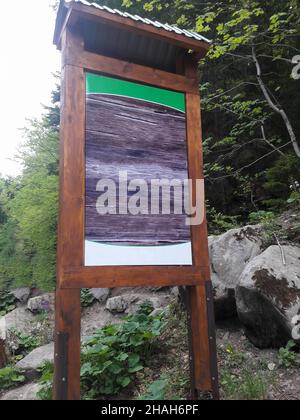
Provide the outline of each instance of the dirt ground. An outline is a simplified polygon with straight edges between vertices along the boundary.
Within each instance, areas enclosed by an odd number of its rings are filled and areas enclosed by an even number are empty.
[[[300,366],[288,368],[280,365],[279,350],[275,349],[260,350],[252,345],[246,337],[238,320],[236,319],[217,324],[217,342],[221,400],[300,400]],[[139,379],[135,389],[133,399],[139,398],[146,395],[149,384],[162,379],[166,381],[166,387],[162,398],[172,400],[187,399],[189,394],[189,356],[186,329],[186,317],[184,312],[176,311],[167,328],[160,339],[161,344],[158,348],[156,354],[151,358],[148,369],[139,375]]]
[[[278,349],[274,349],[260,350],[252,345],[245,336],[242,328],[238,321],[231,320],[217,325],[217,342],[220,371],[221,391],[222,397],[227,399],[224,393],[224,386],[222,383],[222,372],[228,370],[236,377],[240,376],[242,370],[247,370],[260,377],[266,385],[266,394],[265,399],[272,400],[300,400],[300,367],[288,368],[279,365]]]

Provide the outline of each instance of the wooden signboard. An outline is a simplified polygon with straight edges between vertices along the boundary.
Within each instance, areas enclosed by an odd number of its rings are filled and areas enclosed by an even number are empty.
[[[204,210],[200,223],[189,222],[186,207],[204,208],[204,190],[196,188],[203,185],[203,168],[199,88],[196,56],[188,53],[192,43],[196,52],[204,56],[207,46],[202,42],[194,43],[186,36],[171,35],[165,30],[155,30],[145,23],[132,25],[130,19],[78,2],[62,3],[59,10],[55,40],[62,52],[61,159],[60,164],[60,202],[58,244],[56,312],[55,377],[54,399],[80,399],[80,289],[146,286],[185,286],[189,311],[189,329],[192,385],[191,398],[198,398],[200,392],[210,392],[218,399],[218,385],[213,310],[213,296],[210,276],[206,220]],[[89,50],[88,22],[107,25],[114,30],[132,31],[138,42],[140,36],[158,39],[166,45],[175,44],[179,54],[175,71],[167,71],[123,60],[113,54]]]
[[[168,265],[192,265],[191,227],[185,223],[183,182],[188,178],[186,135],[185,94],[99,75],[86,73],[86,142],[85,147],[86,169],[85,226],[85,266]],[[163,210],[163,187],[168,196]],[[103,190],[106,186],[103,180],[107,180],[107,188],[112,188],[104,195]]]

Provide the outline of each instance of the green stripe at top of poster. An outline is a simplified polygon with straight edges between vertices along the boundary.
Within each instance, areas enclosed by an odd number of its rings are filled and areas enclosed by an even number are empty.
[[[185,95],[186,94],[168,90],[145,85],[112,78],[107,77],[90,73],[86,73],[86,89],[88,94],[108,94],[129,97],[163,105],[176,109],[182,112],[185,112]]]

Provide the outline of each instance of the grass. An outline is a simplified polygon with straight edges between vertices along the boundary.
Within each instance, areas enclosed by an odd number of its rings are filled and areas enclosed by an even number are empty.
[[[225,349],[219,351],[222,366],[220,374],[221,393],[224,400],[267,400],[269,387],[274,381],[273,374],[269,371],[267,363],[261,360],[254,360],[249,353],[246,354],[236,349],[233,345],[229,344]]]
[[[256,373],[249,369],[242,369],[239,373],[239,375],[235,374],[234,375],[230,369],[226,369],[221,372],[221,379],[222,391],[224,395],[224,399],[229,400],[265,400],[267,397],[268,388],[269,384],[265,377],[260,373]]]

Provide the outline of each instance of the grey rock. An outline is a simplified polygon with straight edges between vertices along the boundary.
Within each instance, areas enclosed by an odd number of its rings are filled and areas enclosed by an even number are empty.
[[[14,290],[11,292],[16,299],[17,300],[22,303],[26,303],[30,296],[31,291],[30,288],[24,287],[23,288],[19,288]]]
[[[34,320],[33,314],[27,311],[26,307],[18,307],[0,319],[1,330],[4,330],[3,334],[6,338],[10,330],[16,330],[21,332],[25,334],[30,334]]]
[[[164,308],[158,308],[154,309],[150,315],[150,316],[155,317],[159,316],[164,312]]]
[[[138,303],[141,304],[146,303],[147,301],[152,304],[152,305],[154,309],[161,308],[162,306],[166,306],[168,302],[167,301],[167,297],[164,298],[166,299],[162,299],[162,297],[149,297],[151,298],[145,297],[144,299],[140,297]]]
[[[40,347],[34,350],[23,359],[21,361],[17,362],[16,367],[20,369],[25,371],[25,376],[30,379],[33,379],[38,376],[38,368],[46,362],[52,362],[53,364],[54,358],[54,343],[50,343],[50,344]]]
[[[259,226],[246,226],[246,227],[230,230],[222,235],[209,237],[209,245],[212,279],[215,297],[215,312],[217,320],[225,319],[236,315],[235,291],[239,281],[240,276],[247,264],[254,258],[262,252],[262,242],[259,236],[260,230]]]
[[[179,289],[179,287],[172,287],[170,290],[170,295],[174,298],[179,299],[180,294]]]
[[[51,294],[45,294],[29,299],[27,306],[28,310],[29,310],[33,313],[46,312],[44,311],[49,312],[54,310],[54,294],[50,293]]]
[[[112,313],[124,313],[128,307],[130,302],[126,298],[126,296],[116,296],[118,297],[114,297],[107,300],[106,305],[106,309]]]
[[[4,401],[23,400],[38,400],[37,394],[40,390],[42,385],[34,383],[31,383],[10,391],[4,394],[0,399],[0,400]]]
[[[122,313],[118,314],[109,312],[106,308],[104,304],[97,303],[92,306],[83,310],[81,324],[81,331],[82,337],[86,336],[90,336],[97,330],[105,326],[113,323],[115,324],[121,322]]]
[[[251,261],[244,270],[240,278],[239,284],[236,291],[236,295],[238,315],[245,329],[245,332],[249,340],[256,346],[260,348],[279,347],[285,345],[289,339],[294,339],[300,346],[300,340],[293,336],[295,329],[294,318],[300,315],[300,248],[293,246],[283,246],[281,251],[280,246],[271,246],[264,252]],[[284,260],[282,256],[282,250],[284,254]],[[286,264],[282,263],[285,259]]]
[[[93,288],[95,289],[91,289],[90,291],[95,298],[97,300],[101,303],[105,303],[109,297],[110,295],[110,289],[106,288]]]

